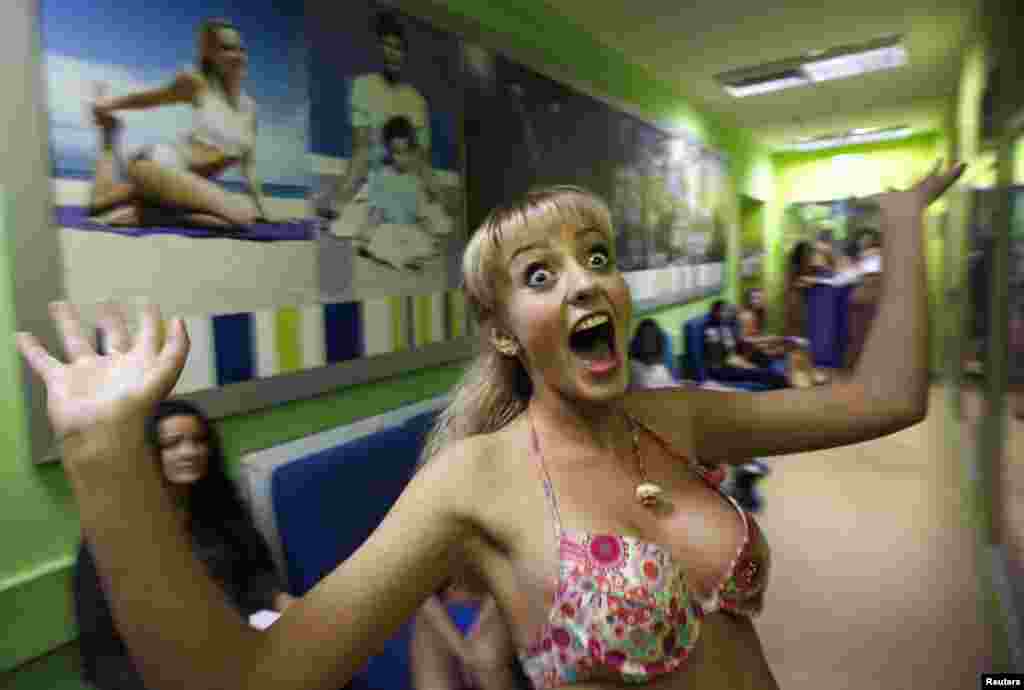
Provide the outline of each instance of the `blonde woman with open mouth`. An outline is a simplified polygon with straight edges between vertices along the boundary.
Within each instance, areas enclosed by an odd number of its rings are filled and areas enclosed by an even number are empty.
[[[57,361],[30,335],[18,334],[19,349],[47,387],[50,422],[63,441],[63,460],[102,574],[118,581],[113,603],[117,622],[151,690],[179,688],[333,690],[344,685],[427,599],[455,576],[492,596],[506,622],[525,673],[534,687],[608,690],[629,684],[665,690],[778,688],[751,619],[760,611],[770,572],[770,549],[755,520],[720,490],[726,476],[749,458],[798,453],[868,441],[906,428],[926,418],[929,394],[927,293],[922,221],[925,208],[959,178],[963,165],[929,175],[910,190],[873,196],[882,217],[885,265],[902,267],[885,273],[879,316],[887,328],[872,329],[854,372],[827,386],[750,394],[679,387],[629,391],[630,290],[616,267],[613,230],[605,203],[585,191],[564,186],[542,190],[492,213],[468,244],[463,263],[466,291],[482,326],[480,350],[425,445],[425,463],[380,525],[358,551],[294,604],[265,633],[250,629],[232,612],[192,554],[144,441],[144,413],[171,391],[184,366],[190,345],[181,319],[174,320],[165,339],[157,308],[144,310],[139,336],[133,341],[116,309],[103,317],[111,354],[95,354],[72,307],[60,302],[52,308],[69,363]]]

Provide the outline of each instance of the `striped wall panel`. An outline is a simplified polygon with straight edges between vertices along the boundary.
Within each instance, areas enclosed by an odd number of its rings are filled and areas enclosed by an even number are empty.
[[[465,296],[460,289],[432,294],[390,297],[360,302],[302,306],[259,312],[184,318],[192,346],[188,359],[174,394],[185,394],[254,379],[266,378],[361,358],[413,349],[462,337],[471,333]]]

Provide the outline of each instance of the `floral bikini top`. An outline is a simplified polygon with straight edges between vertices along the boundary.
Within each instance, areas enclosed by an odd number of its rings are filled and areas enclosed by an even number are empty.
[[[683,564],[674,560],[668,548],[630,536],[592,533],[563,529],[549,474],[546,469],[535,430],[531,427],[532,445],[553,516],[560,549],[558,589],[546,622],[536,640],[517,654],[534,688],[541,689],[608,677],[630,684],[640,684],[682,667],[698,641],[704,615],[720,610],[736,615],[755,616],[761,611],[771,556],[756,524],[725,491],[733,480],[734,466],[709,468],[689,461],[690,468],[734,506],[745,527],[745,538],[723,581],[706,602],[686,583]],[[650,434],[661,439],[641,425]]]

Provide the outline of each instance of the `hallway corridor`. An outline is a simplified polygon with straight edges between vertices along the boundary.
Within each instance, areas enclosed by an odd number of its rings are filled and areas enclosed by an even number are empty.
[[[961,515],[960,464],[950,451],[943,428],[947,415],[943,389],[935,387],[928,418],[922,424],[878,441],[827,451],[768,459],[775,472],[762,483],[767,509],[760,522],[773,547],[773,580],[759,628],[769,662],[783,690],[894,688],[934,688],[971,690],[978,687],[978,676],[990,666],[992,643],[989,628],[980,621],[973,535]]]

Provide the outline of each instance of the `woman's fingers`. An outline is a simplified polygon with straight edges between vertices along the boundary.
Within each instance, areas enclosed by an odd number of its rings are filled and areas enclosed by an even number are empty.
[[[50,376],[64,365],[55,358],[41,345],[36,337],[28,332],[16,333],[16,345],[28,363],[31,369],[45,382],[49,381]]]
[[[167,339],[157,357],[156,375],[158,380],[157,400],[161,400],[170,394],[177,382],[186,363],[190,344],[189,338],[183,320],[178,318],[171,323]]]
[[[100,307],[99,325],[103,330],[105,338],[105,349],[107,353],[113,352],[126,353],[131,349],[131,339],[126,321],[120,306],[109,301]]]
[[[62,337],[64,349],[69,361],[73,362],[82,357],[96,354],[91,341],[83,332],[77,312],[71,304],[65,301],[50,302],[49,308],[51,315]]]
[[[164,333],[162,316],[158,306],[152,303],[147,303],[141,311],[140,328],[138,343],[147,359],[157,358],[161,353],[164,347]]]
[[[967,164],[961,163],[952,166],[944,173],[940,173],[943,159],[940,159],[932,172],[919,183],[918,188],[924,199],[925,205],[929,204],[946,192],[963,173]]]

